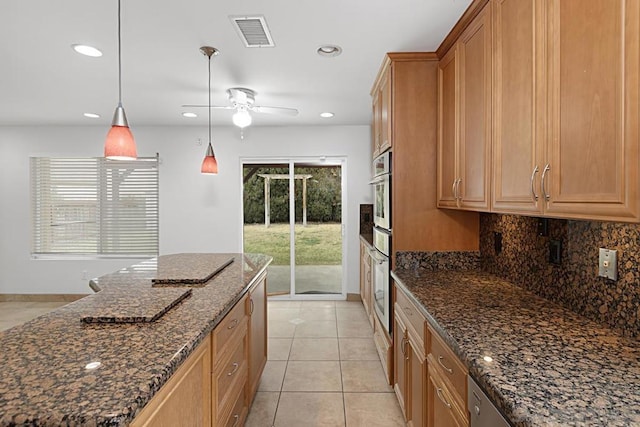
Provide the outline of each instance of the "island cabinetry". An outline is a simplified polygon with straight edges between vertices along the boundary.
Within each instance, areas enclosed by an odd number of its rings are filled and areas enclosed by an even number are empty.
[[[429,333],[430,341],[428,358],[428,375],[429,381],[427,395],[427,416],[429,427],[444,426],[456,426],[460,427],[469,425],[469,419],[467,409],[467,386],[468,370],[436,332],[429,327]]]
[[[395,293],[394,320],[394,389],[408,426],[415,427],[421,427],[426,425],[427,397],[427,367],[425,346],[426,320],[399,287],[394,286]]]
[[[170,427],[180,425],[205,426],[211,425],[211,340],[209,335],[188,358],[131,423],[132,427],[154,426],[163,427]]]
[[[373,328],[373,317],[374,315],[372,303],[372,269],[370,251],[369,247],[365,243],[361,241],[360,246],[360,295],[368,318]]]
[[[247,396],[249,397],[248,403],[249,407],[258,388],[259,381],[267,361],[267,310],[266,287],[266,272],[258,278],[255,284],[249,291],[246,310],[249,316],[249,376]]]
[[[438,111],[438,168],[439,172],[438,187],[438,206],[488,211],[490,207],[491,117],[491,67],[492,63],[490,7],[485,7],[462,34],[456,43],[442,59],[438,71],[439,106]]]
[[[231,417],[237,415],[242,423],[248,411],[248,403],[243,392],[247,385],[248,373],[248,360],[249,350],[247,333],[249,317],[246,311],[246,307],[248,303],[248,295],[245,295],[225,317],[221,323],[215,328],[212,334],[213,363],[212,368],[212,419],[216,422],[215,426],[225,426]],[[232,412],[239,400],[243,400],[241,414],[234,414]]]

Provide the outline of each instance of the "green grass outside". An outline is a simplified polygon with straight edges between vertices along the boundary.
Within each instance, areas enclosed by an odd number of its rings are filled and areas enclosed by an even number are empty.
[[[338,265],[342,264],[341,255],[342,251],[341,224],[333,223],[323,223],[315,224],[310,223],[305,227],[300,224],[295,224],[296,260],[296,265]],[[261,224],[244,224],[244,252],[261,253],[272,256],[274,265],[290,265],[289,224],[271,224],[268,228]]]

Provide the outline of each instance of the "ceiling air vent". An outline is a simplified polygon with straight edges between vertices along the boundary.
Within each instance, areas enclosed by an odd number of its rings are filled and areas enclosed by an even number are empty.
[[[273,47],[275,46],[264,16],[260,15],[256,15],[252,16],[231,16],[229,17],[246,47]]]

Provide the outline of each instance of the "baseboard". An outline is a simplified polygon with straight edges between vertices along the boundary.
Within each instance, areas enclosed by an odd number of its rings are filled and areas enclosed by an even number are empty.
[[[89,294],[0,294],[0,302],[73,302],[86,296]]]
[[[346,300],[349,301],[362,301],[360,295],[361,294],[349,293],[348,292]]]

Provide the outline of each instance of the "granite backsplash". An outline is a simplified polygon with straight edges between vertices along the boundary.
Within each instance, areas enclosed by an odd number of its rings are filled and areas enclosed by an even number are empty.
[[[360,204],[359,209],[359,214],[360,222],[359,220],[360,228],[360,234],[372,234],[373,232],[374,221],[373,212],[373,204]]]
[[[403,270],[425,270],[429,271],[452,270],[477,270],[480,266],[480,254],[478,251],[460,252],[424,252],[398,251],[396,254],[396,261],[395,268]]]
[[[571,310],[619,331],[624,335],[637,338],[640,334],[640,224],[548,219],[548,237],[538,236],[538,218],[497,214],[480,214],[480,269],[494,274],[545,298],[559,303]],[[598,260],[600,247],[618,250],[618,280],[614,281],[598,276]],[[549,247],[552,240],[561,242],[561,264],[549,263]],[[501,251],[497,252],[496,239],[501,239]]]

